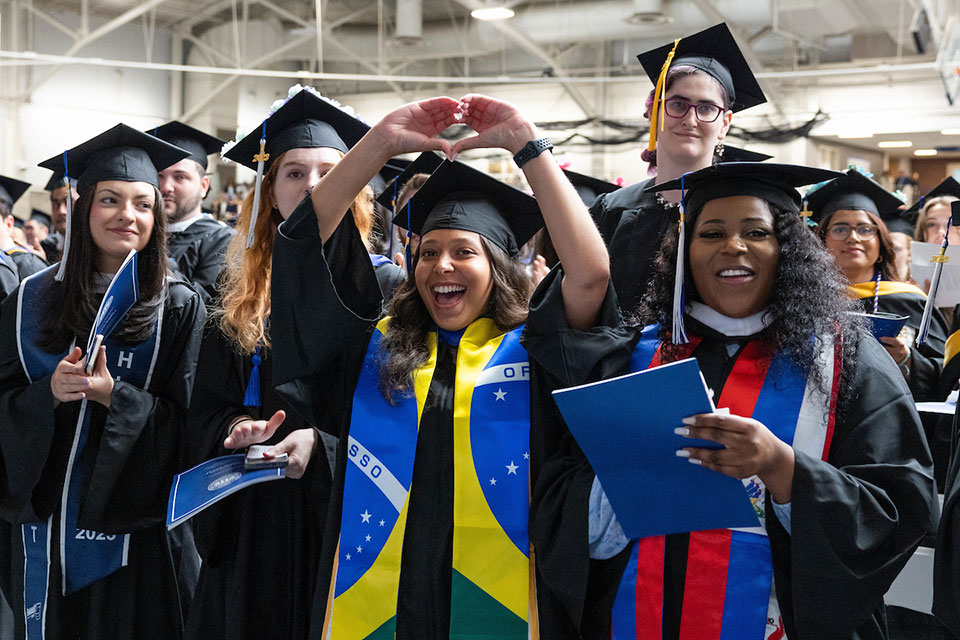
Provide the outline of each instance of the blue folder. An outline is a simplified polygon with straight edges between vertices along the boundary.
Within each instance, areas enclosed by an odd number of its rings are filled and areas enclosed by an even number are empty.
[[[854,312],[854,315],[859,315],[865,317],[868,321],[871,332],[875,338],[888,337],[895,337],[899,335],[908,319],[908,316],[883,312],[867,313]]]
[[[632,539],[667,534],[714,529],[759,526],[758,519],[741,481],[692,464],[676,455],[677,450],[686,447],[720,448],[716,443],[682,437],[673,433],[685,417],[716,411],[695,358],[688,359],[596,383],[555,391],[554,398],[568,426],[596,473],[626,535]]]

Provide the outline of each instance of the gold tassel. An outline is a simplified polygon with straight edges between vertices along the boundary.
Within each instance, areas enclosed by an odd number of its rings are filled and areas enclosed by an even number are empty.
[[[677,38],[663,65],[655,87],[650,119],[651,123],[650,133],[648,147],[648,151],[655,151],[656,147],[657,131],[657,116],[660,116],[659,124],[661,131],[664,125],[663,114],[659,108],[665,96],[665,79],[680,40],[681,39]]]

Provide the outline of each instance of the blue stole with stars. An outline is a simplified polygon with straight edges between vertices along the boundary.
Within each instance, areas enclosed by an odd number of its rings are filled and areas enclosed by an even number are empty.
[[[21,528],[24,547],[24,596],[27,639],[42,638],[50,558],[49,551],[50,535],[54,528],[54,516],[58,519],[60,534],[59,538],[63,594],[68,595],[109,575],[127,563],[129,534],[106,534],[77,527],[77,521],[88,474],[86,466],[89,454],[84,451],[89,436],[91,407],[83,399],[65,475],[60,511],[51,515],[47,521],[23,524]],[[48,289],[53,281],[56,264],[24,280],[20,289],[17,310],[17,336],[21,365],[31,383],[51,374],[69,351],[54,354],[45,351],[38,346]],[[157,315],[156,329],[149,338],[136,345],[121,345],[107,337],[103,341],[111,373],[115,378],[145,389],[150,381],[158,353],[163,307],[162,303]]]
[[[528,638],[531,607],[530,550],[528,531],[529,488],[528,469],[530,397],[528,356],[518,342],[522,327],[504,334],[489,318],[480,318],[467,327],[458,345],[454,391],[454,527],[450,638]],[[413,373],[414,393],[394,406],[384,400],[378,383],[382,341],[390,318],[380,322],[371,339],[355,391],[351,419],[338,548],[325,625],[325,635],[342,640],[394,637],[403,541],[420,420],[437,361],[437,334],[429,334],[430,359]]]

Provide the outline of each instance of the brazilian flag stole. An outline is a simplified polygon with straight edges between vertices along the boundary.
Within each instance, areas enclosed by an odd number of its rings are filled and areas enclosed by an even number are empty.
[[[90,434],[91,408],[85,398],[81,403],[71,451],[68,460],[61,500],[60,512],[52,515],[45,521],[20,525],[24,554],[24,618],[27,640],[43,638],[49,578],[51,537],[55,528],[59,529],[59,551],[61,570],[61,590],[64,595],[69,595],[109,575],[127,564],[130,534],[106,534],[77,527],[80,505],[88,476],[87,462],[93,458],[84,450]],[[57,265],[53,265],[25,279],[19,290],[17,312],[17,341],[21,364],[28,380],[32,382],[51,374],[68,352],[51,354],[38,347],[42,314],[45,310],[48,293]],[[155,330],[148,339],[134,345],[120,345],[108,337],[103,340],[111,374],[116,378],[143,389],[148,388],[158,356],[164,306],[162,302],[158,310]]]
[[[759,526],[746,529],[730,529],[690,532],[682,602],[667,602],[664,587],[666,537],[656,536],[636,540],[614,603],[612,625],[613,640],[661,640],[664,611],[680,608],[679,633],[680,640],[760,640],[784,637],[773,581],[772,559],[765,524],[765,488],[757,476],[742,481],[758,515]],[[784,353],[768,354],[756,340],[745,345],[726,381],[717,406],[730,409],[731,414],[755,418],[793,448],[826,460],[832,437],[839,382],[839,348],[826,340],[815,362],[825,383],[831,385],[830,393],[824,393],[812,375],[808,376]],[[632,372],[662,365],[657,325],[645,328],[631,359]],[[693,335],[683,357],[690,357],[700,340]]]
[[[495,638],[527,640],[536,610],[532,593],[528,526],[530,401],[528,356],[518,342],[523,327],[504,333],[489,318],[480,318],[466,327],[457,351],[454,399],[454,518],[450,638]],[[370,341],[354,395],[339,539],[324,637],[348,640],[395,638],[402,549],[417,440],[418,427],[437,361],[437,335],[429,334],[430,359],[414,373],[414,394],[393,407],[382,396],[378,382],[381,342],[390,322],[388,317],[379,323]]]

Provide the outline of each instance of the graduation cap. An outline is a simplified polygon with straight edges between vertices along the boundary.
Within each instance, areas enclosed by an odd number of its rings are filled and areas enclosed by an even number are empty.
[[[205,133],[195,128],[178,121],[173,121],[147,131],[149,134],[168,142],[189,152],[189,159],[193,160],[199,164],[206,170],[208,166],[208,155],[219,152],[225,142],[211,135]]]
[[[280,155],[291,149],[300,148],[333,148],[345,153],[357,143],[369,129],[367,125],[331,102],[324,99],[310,89],[302,89],[266,118],[261,124],[224,153],[223,157],[248,167],[257,171],[252,211],[247,241],[247,249],[252,245],[258,212],[263,174]]]
[[[44,190],[51,192],[61,187],[65,186],[64,179],[64,175],[62,172],[54,171],[52,175],[46,184]],[[70,184],[72,188],[76,189],[77,185],[77,179],[71,176],[70,180]]]
[[[51,216],[45,212],[38,209],[32,209],[31,214],[29,220],[35,220],[47,227],[48,229],[51,228]]]
[[[691,66],[708,74],[720,83],[730,100],[729,108],[735,112],[767,102],[763,92],[726,23],[721,23],[703,31],[640,54],[636,57],[655,86],[651,117],[649,150],[654,150],[656,144],[657,118],[659,112],[661,128],[663,115],[658,109],[665,96],[667,71],[673,66]]]
[[[80,193],[92,188],[100,181],[115,180],[131,182],[144,182],[158,187],[158,171],[178,162],[188,156],[188,152],[164,141],[121,123],[77,146],[40,163],[40,166],[55,172],[61,171],[67,180],[72,175],[77,176],[77,188]],[[70,244],[72,198],[67,197],[67,229],[62,256],[56,279],[62,279]]]
[[[9,177],[0,175],[0,201],[6,202],[9,207],[12,207],[15,202],[29,189],[30,183],[22,181]]]
[[[917,220],[916,213],[912,213],[907,209],[898,209],[881,216],[881,219],[887,227],[890,232],[902,233],[913,236]]]
[[[443,158],[430,151],[422,152],[415,160],[410,162],[399,172],[393,178],[375,200],[395,213],[396,200],[404,186],[411,177],[418,174],[431,174],[443,163]],[[406,228],[401,222],[402,227]]]
[[[773,158],[772,155],[756,152],[741,148],[724,145],[723,152],[719,162],[723,163],[738,162],[762,162]]]
[[[930,260],[935,263],[934,270],[930,283],[930,287],[916,338],[917,347],[921,346],[926,339],[929,331],[930,319],[935,302],[942,273],[943,265],[947,263],[950,258],[945,254],[949,243],[949,228],[941,243],[939,253]],[[960,226],[960,200],[951,202],[951,214],[949,221],[949,226]],[[938,195],[947,195],[943,193]]]
[[[672,337],[674,344],[688,343],[683,316],[685,309],[684,288],[685,212],[696,214],[709,201],[720,198],[740,196],[753,196],[796,213],[800,212],[801,199],[797,187],[835,178],[844,175],[834,171],[788,164],[744,162],[736,163],[732,162],[712,165],[698,171],[685,174],[680,178],[647,187],[644,191],[653,192],[681,189],[679,232],[674,289]]]
[[[564,169],[563,171],[577,192],[584,204],[588,206],[592,205],[600,195],[616,191],[620,186],[594,177]]]
[[[826,216],[838,210],[861,210],[870,212],[882,218],[890,218],[904,202],[855,168],[849,168],[838,177],[806,193],[805,197],[807,204],[812,212],[811,221],[818,223]]]
[[[952,196],[960,199],[960,184],[952,176],[947,178],[932,189],[927,193],[919,198],[917,202],[907,209],[904,213],[912,216],[915,223],[921,209],[922,209],[926,201],[937,197],[946,196]]]
[[[393,222],[422,236],[436,229],[455,229],[476,232],[512,256],[516,256],[520,249],[543,225],[543,219],[535,198],[464,164],[444,160],[427,181],[408,202],[408,206],[394,218]]]

